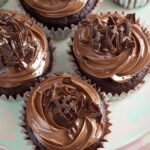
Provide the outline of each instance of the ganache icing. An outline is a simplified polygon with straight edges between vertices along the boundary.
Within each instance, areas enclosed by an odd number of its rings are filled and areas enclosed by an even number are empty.
[[[150,59],[150,50],[148,41],[141,28],[136,22],[135,18],[135,14],[122,15],[117,13],[107,13],[109,14],[94,15],[90,15],[84,20],[80,24],[78,28],[74,37],[73,46],[73,51],[74,55],[77,60],[80,68],[90,75],[97,78],[110,78],[115,81],[119,83],[123,83],[128,81],[145,67],[149,63]]]
[[[7,88],[14,87],[21,85],[25,83],[32,78],[40,76],[48,66],[49,62],[49,58],[48,47],[47,39],[42,29],[36,25],[34,21],[30,19],[26,16],[19,14],[15,12],[10,12],[5,10],[1,10],[0,13],[0,86],[3,87]]]
[[[67,150],[73,149],[76,150],[82,150],[90,146],[99,140],[103,133],[103,125],[101,107],[99,102],[100,98],[94,88],[90,85],[89,85],[84,81],[75,77],[71,76],[67,74],[62,74],[56,76],[50,77],[41,83],[32,93],[28,99],[26,112],[28,123],[37,139],[48,149]]]

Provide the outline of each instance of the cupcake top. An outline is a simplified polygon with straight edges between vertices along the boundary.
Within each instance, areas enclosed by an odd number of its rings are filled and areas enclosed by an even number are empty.
[[[24,0],[27,4],[35,10],[36,10],[36,12],[42,16],[48,17],[51,18],[59,18],[71,15],[76,13],[83,9],[85,5],[86,5],[88,0],[35,0],[37,1],[33,0]]]
[[[38,86],[35,88],[27,99],[26,114],[28,123],[37,139],[48,149],[67,150],[82,150],[89,147],[100,140],[100,139],[104,133],[105,124],[103,121],[104,117],[106,120],[104,113],[105,113],[104,109],[101,104],[102,100],[94,88],[90,85],[84,81],[76,77],[66,74],[61,74],[51,77],[49,77],[45,80]]]
[[[9,88],[19,86],[25,83],[29,80],[36,77],[41,75],[48,66],[49,60],[48,48],[48,44],[47,39],[42,29],[39,27],[32,21],[26,16],[19,14],[15,12],[11,12],[3,10],[0,10],[0,87]]]
[[[135,14],[124,15],[116,13],[108,13],[106,14],[93,14],[89,15],[86,19],[81,22],[78,28],[74,37],[73,46],[73,52],[76,59],[79,65],[83,71],[94,77],[99,78],[110,78],[115,81],[119,83],[123,83],[128,81],[145,67],[150,61],[150,47],[147,38],[144,33],[144,32],[141,28],[136,22],[135,18]]]

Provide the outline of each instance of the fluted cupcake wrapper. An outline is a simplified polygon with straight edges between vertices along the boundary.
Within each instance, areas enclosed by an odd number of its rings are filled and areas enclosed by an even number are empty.
[[[139,90],[148,79],[148,77],[150,77],[150,61],[149,64],[148,63],[147,68],[149,68],[146,72],[147,72],[143,80],[140,82],[139,83],[135,88],[127,90],[129,91],[127,92],[123,92],[120,94],[117,93],[113,94],[110,92],[107,93],[106,91],[101,91],[104,92],[106,94],[108,102],[111,101],[121,100],[132,94],[136,91]],[[95,84],[95,85],[101,89],[101,87],[99,86],[93,81],[85,75],[84,74],[77,63],[76,59],[73,53],[73,38],[74,40],[73,36],[74,36],[73,34],[70,38],[68,44],[67,42],[68,48],[68,53],[70,57],[70,59],[69,57],[71,63],[75,70],[75,73],[79,76],[86,79],[86,80],[90,80],[90,82]],[[140,19],[137,19],[136,22],[141,28],[143,32],[147,38],[147,39],[149,43],[150,46],[150,32],[147,27],[144,27],[141,23]],[[124,15],[125,15],[125,12],[119,12]],[[106,13],[110,14],[113,12],[108,12]],[[120,13],[116,11],[115,11],[115,13]],[[103,14],[102,12],[98,14]],[[76,33],[74,32],[78,29],[76,28],[77,29],[73,32]]]
[[[149,0],[113,0],[114,2],[125,8],[131,9],[141,7],[146,5],[146,4],[150,2]]]
[[[104,147],[104,143],[108,142],[107,137],[106,139],[106,135],[110,134],[111,132],[110,127],[113,125],[110,123],[109,114],[111,113],[109,109],[109,106],[106,99],[107,99],[106,95],[100,91],[100,89],[95,86],[97,85],[92,85],[94,88],[99,94],[101,99],[100,104],[102,112],[102,121],[104,126],[103,127],[103,131],[102,135],[98,141],[99,142],[96,142],[93,146],[93,150],[98,150],[96,149],[102,148]],[[23,108],[20,112],[21,114],[20,119],[20,123],[19,125],[21,126],[22,130],[21,130],[24,135],[24,140],[26,140],[28,145],[31,145],[32,148],[36,150],[37,148],[38,150],[38,147],[32,140],[29,135],[29,133],[27,129],[27,125],[25,120],[26,118],[26,108],[27,100],[31,93],[33,89],[35,88],[31,87],[31,91],[29,93],[29,91],[25,93],[23,98],[24,100],[24,102],[22,108]],[[49,76],[43,77],[45,78],[40,78],[40,82],[41,82],[48,77],[53,76],[60,73],[55,73],[57,74],[53,74]],[[89,84],[91,84],[90,80],[86,80],[86,79],[82,77],[81,79],[85,81]],[[38,83],[35,85],[37,86],[40,84]]]
[[[5,100],[17,100],[17,97],[22,97],[23,95],[26,91],[30,91],[30,87],[34,87],[37,82],[39,82],[39,78],[44,77],[49,73],[50,73],[53,67],[53,60],[54,60],[53,56],[53,52],[55,49],[54,44],[54,40],[53,42],[52,37],[49,30],[48,29],[48,28],[41,23],[37,22],[34,18],[30,18],[31,22],[35,22],[38,26],[42,28],[46,36],[48,41],[49,51],[49,56],[50,60],[49,65],[45,71],[38,77],[36,77],[28,81],[27,82],[27,83],[17,87],[11,88],[6,88],[0,87],[0,99]],[[16,11],[11,11],[14,12]]]
[[[66,38],[71,36],[73,34],[76,27],[76,25],[74,24],[69,25],[72,27],[66,27],[63,29],[59,28],[56,30],[53,28],[49,29],[50,33],[51,34],[53,38],[51,39],[58,40],[56,41],[61,40],[67,39]],[[18,3],[19,10],[24,13],[28,15],[30,17],[35,19],[33,20],[37,20],[33,17],[31,17],[31,15],[29,13],[25,12],[25,11],[21,4],[19,0],[18,0],[17,4]],[[98,1],[95,7],[91,12],[92,13],[96,13],[99,7],[103,1],[104,0],[98,0]]]

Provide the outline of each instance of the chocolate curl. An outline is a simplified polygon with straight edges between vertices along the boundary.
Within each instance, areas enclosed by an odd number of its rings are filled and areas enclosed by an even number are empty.
[[[89,24],[85,23],[84,24],[82,35],[81,37],[85,37],[83,38],[81,38],[81,43],[88,44],[90,43],[91,46],[94,51],[98,54],[102,55],[106,55],[107,53],[115,56],[120,54],[121,52],[125,50],[132,49],[135,47],[134,41],[130,36],[130,29],[135,21],[135,14],[128,14],[124,20],[119,20],[117,17],[110,14],[107,20],[106,21],[102,21],[97,15],[97,18],[91,23],[90,24],[90,28],[91,30],[86,31],[89,26]],[[87,37],[87,33],[88,34],[88,38],[84,38]]]
[[[131,14],[127,14],[126,17],[131,23],[135,24],[136,22],[136,18],[135,13]]]
[[[7,14],[1,14],[0,17],[0,44],[1,42],[0,47],[1,60],[4,65],[4,67],[7,66],[12,66],[17,69],[15,70],[18,71],[24,71],[27,67],[30,62],[31,62],[37,48],[37,44],[33,41],[32,36],[32,35],[29,30],[28,26],[24,24],[24,20],[23,19],[19,19],[21,20],[15,18],[15,15],[11,15],[6,13]]]
[[[53,114],[54,121],[59,125],[64,127],[68,128],[73,125],[76,119],[79,118],[84,118],[87,116],[91,118],[95,118],[97,122],[100,122],[101,120],[101,113],[99,107],[90,100],[89,96],[85,93],[83,89],[82,89],[71,81],[71,77],[65,77],[67,78],[63,78],[62,82],[58,85],[55,84],[49,89],[44,92],[43,101],[43,108],[45,113],[48,114],[49,110],[52,110]]]

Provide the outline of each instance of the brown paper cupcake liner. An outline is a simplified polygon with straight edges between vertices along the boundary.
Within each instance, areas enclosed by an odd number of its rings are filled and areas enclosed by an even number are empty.
[[[97,142],[90,147],[84,150],[96,150],[100,148],[104,148],[104,143],[108,142],[106,135],[110,134],[111,132],[110,127],[113,125],[110,123],[109,114],[111,113],[109,109],[109,106],[106,99],[107,99],[105,93],[101,93],[100,89],[95,86],[97,85],[92,85],[97,92],[99,93],[100,97],[102,100],[100,102],[102,110],[103,117],[102,120],[104,126],[103,131],[103,133],[101,137],[98,142]],[[31,93],[34,88],[31,88],[31,91],[25,93],[23,98],[24,100],[23,109],[19,112],[21,113],[20,120],[21,120],[20,125],[22,129],[22,133],[24,134],[24,140],[36,150],[40,148],[32,141],[29,131],[30,133],[31,131],[33,135],[33,133],[31,129],[27,126],[26,114],[26,108],[27,100]],[[89,84],[92,82],[90,80],[86,80],[83,76],[81,79],[85,81]],[[41,82],[48,77],[48,76],[44,78],[40,78],[40,82]],[[44,146],[42,150],[48,150]],[[35,136],[36,142],[38,142],[38,141]],[[40,85],[39,84],[38,82],[36,86]],[[56,74],[51,75],[52,76]]]
[[[38,26],[42,28],[47,38],[49,46],[49,56],[50,60],[49,65],[43,73],[43,74],[39,76],[32,79],[31,79],[24,84],[20,86],[12,88],[6,88],[0,87],[0,98],[6,100],[16,100],[18,96],[21,96],[21,98],[26,91],[30,91],[30,87],[34,87],[37,81],[38,82],[39,82],[39,78],[46,76],[47,74],[51,72],[53,65],[53,52],[55,49],[52,38],[50,32],[47,27],[42,24],[43,23],[35,22],[37,21],[33,19],[35,18],[31,18],[31,22],[33,22],[34,21]],[[14,12],[13,10],[12,12]]]
[[[66,38],[71,36],[73,34],[76,27],[76,26],[75,24],[71,24],[70,27],[64,27],[64,29],[59,28],[56,30],[53,28],[47,30],[49,30],[51,35],[52,35],[52,39],[57,40],[57,41],[66,39]],[[20,0],[18,0],[18,7],[21,12],[26,14],[27,15],[31,18],[32,18],[38,22],[34,17],[31,17],[31,15],[25,11],[22,5],[21,4]],[[94,10],[93,8],[90,13],[96,13],[98,9],[98,8],[101,4],[103,1],[104,0],[98,0],[98,1],[95,7],[94,6]]]
[[[130,88],[128,92],[123,92],[120,94],[114,94],[110,92],[102,91],[103,92],[107,95],[108,101],[112,101],[121,100],[130,95],[141,88],[143,84],[147,81],[147,76],[149,76],[150,70],[150,62],[144,69],[146,70],[145,77],[141,80],[143,81],[140,81],[137,86],[131,89]],[[73,46],[72,48],[73,40],[73,34],[70,38],[69,42],[67,44],[69,48],[69,49],[68,53],[70,57],[69,59],[72,64],[72,65],[75,69],[75,73],[79,76],[88,79],[86,80],[91,80],[91,83],[93,83],[97,84],[84,74],[80,68],[73,53]],[[136,22],[141,28],[143,32],[147,38],[147,39],[149,43],[150,46],[150,32],[146,26],[145,28],[143,24],[142,26],[141,23],[140,19],[137,19]],[[125,12],[121,12],[121,14],[125,15]],[[108,12],[106,13],[110,14],[113,12]],[[119,12],[115,11],[115,13],[119,13],[120,14]],[[102,12],[99,14],[103,14]],[[101,88],[100,85],[99,88]],[[76,29],[77,31],[77,28]]]

